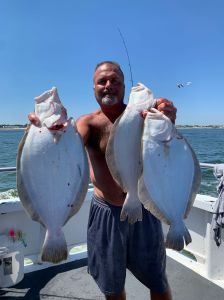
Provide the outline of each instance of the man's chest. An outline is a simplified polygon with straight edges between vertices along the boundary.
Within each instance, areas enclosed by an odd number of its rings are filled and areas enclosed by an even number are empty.
[[[111,128],[112,128],[112,124],[110,123],[106,123],[99,126],[98,126],[91,128],[90,138],[88,143],[90,147],[102,153],[105,153],[106,149],[106,148],[110,134]]]

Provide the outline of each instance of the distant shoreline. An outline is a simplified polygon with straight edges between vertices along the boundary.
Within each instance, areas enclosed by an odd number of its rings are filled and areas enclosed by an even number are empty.
[[[198,126],[200,125],[185,125],[187,126],[181,125],[176,125],[176,128],[181,129],[224,129],[224,125],[212,125],[210,126],[204,125]]]
[[[27,128],[25,127],[3,127],[5,128],[0,128],[0,131],[4,131],[19,130],[24,130]]]
[[[218,128],[223,129],[224,127],[224,125],[176,125],[176,128],[181,129],[200,129],[213,128],[217,129]],[[28,127],[19,127],[13,126],[15,127],[8,126],[10,127],[0,127],[0,131],[5,131],[9,130],[7,131],[14,130],[24,130]]]

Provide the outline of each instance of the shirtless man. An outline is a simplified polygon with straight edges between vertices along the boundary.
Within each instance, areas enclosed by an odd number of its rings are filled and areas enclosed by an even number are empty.
[[[123,101],[125,89],[123,72],[117,63],[106,61],[97,65],[93,76],[95,97],[100,107],[97,111],[81,117],[77,120],[77,128],[83,140],[88,153],[91,179],[94,186],[94,193],[91,205],[89,219],[87,238],[88,254],[88,270],[107,299],[122,300],[126,299],[124,288],[126,269],[127,268],[133,273],[136,278],[149,288],[152,300],[171,300],[172,298],[165,272],[166,257],[162,231],[160,221],[143,208],[143,220],[134,224],[130,225],[127,221],[121,222],[119,218],[122,206],[125,198],[125,194],[119,186],[113,179],[109,171],[105,158],[105,152],[111,128],[115,121],[125,109],[126,106]],[[171,102],[163,98],[159,98],[156,103],[156,108],[166,114],[174,123],[176,116],[176,109]],[[142,112],[144,117],[147,112]]]
[[[122,71],[117,63],[105,61],[97,65],[93,76],[95,97],[100,107],[96,112],[80,117],[76,122],[77,128],[84,142],[89,158],[90,174],[91,180],[94,186],[94,193],[90,210],[87,236],[88,258],[88,268],[89,272],[93,277],[101,290],[104,294],[107,300],[126,300],[124,288],[125,282],[126,268],[128,268],[140,282],[150,289],[151,300],[170,300],[172,299],[170,290],[165,273],[166,263],[166,256],[162,230],[160,221],[143,208],[143,220],[131,225],[126,221],[120,222],[120,213],[125,198],[125,194],[119,186],[113,179],[108,169],[105,157],[105,152],[111,128],[114,122],[121,114],[125,110],[126,106],[123,101],[125,88],[124,81],[124,76]],[[159,98],[156,103],[156,108],[165,114],[174,122],[176,117],[176,109],[171,102],[163,98]],[[34,113],[30,113],[29,118],[30,122],[38,126],[40,121]],[[142,112],[143,118],[148,112]]]

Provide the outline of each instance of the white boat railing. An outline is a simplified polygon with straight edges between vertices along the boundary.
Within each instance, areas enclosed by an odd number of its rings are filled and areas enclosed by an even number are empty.
[[[204,163],[200,163],[200,167],[203,168],[213,168],[218,164]]]
[[[16,167],[0,167],[0,172],[16,172]],[[200,163],[200,167],[203,168],[213,168],[218,164],[206,163]]]
[[[185,254],[167,249],[167,254],[178,262],[184,264],[189,268],[198,272],[203,276],[214,281],[219,281],[224,285],[224,239],[221,246],[217,247],[213,238],[214,233],[212,227],[212,219],[215,212],[215,203],[217,198],[206,195],[197,194],[196,198],[190,213],[185,223],[190,232],[192,239],[192,243],[185,247]],[[25,265],[25,273],[42,268],[47,268],[53,264],[41,262],[40,257],[41,247],[45,237],[45,229],[37,222],[33,221],[27,216],[21,203],[18,196],[14,198],[0,200],[0,234],[6,234],[13,227],[21,230],[25,235],[27,246],[24,250],[25,258],[31,260],[32,264]],[[79,212],[69,220],[63,228],[69,251],[69,256],[67,262],[74,259],[88,256],[85,247],[79,252],[74,254],[75,249],[81,245],[85,245],[89,211],[93,190],[94,189],[90,186],[84,202]],[[0,172],[16,172],[16,167],[2,167]],[[201,168],[213,168],[218,164],[200,163]],[[165,224],[163,227],[165,236],[169,228]],[[191,258],[186,258],[186,253],[190,253]]]
[[[16,172],[16,167],[0,167],[0,173],[3,172]],[[89,188],[93,187],[91,182],[89,185]]]
[[[0,172],[15,172],[16,171],[16,167],[1,167],[0,170]]]

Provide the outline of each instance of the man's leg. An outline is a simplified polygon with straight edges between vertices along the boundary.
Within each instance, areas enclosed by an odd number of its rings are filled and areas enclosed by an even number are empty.
[[[162,293],[158,293],[156,292],[150,291],[151,299],[152,300],[172,300],[172,297],[170,288],[167,288],[169,289],[165,292],[161,294]]]
[[[88,260],[88,271],[93,277],[101,291],[105,295],[118,295],[118,298],[105,298],[108,299],[119,299],[123,300],[125,294],[121,292],[124,290],[126,273],[126,233],[128,230],[127,222],[121,222],[120,219],[121,207],[111,205],[93,195],[90,211],[87,236]]]
[[[126,295],[124,290],[121,294],[112,296],[106,296],[106,300],[126,300]]]
[[[166,253],[165,249],[163,233],[162,229],[161,222],[145,209],[143,207],[143,220],[134,224],[129,226],[129,244],[127,258],[128,256],[127,266],[134,276],[151,291],[151,300],[170,300],[172,299],[166,274]]]

